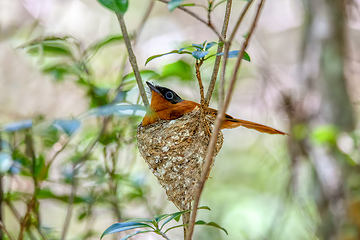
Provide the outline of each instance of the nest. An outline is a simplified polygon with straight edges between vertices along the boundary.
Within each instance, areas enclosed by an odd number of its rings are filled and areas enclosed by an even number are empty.
[[[210,116],[205,117],[206,126],[205,131],[200,130],[200,112],[198,108],[193,111],[177,119],[169,121],[162,120],[144,127],[140,124],[137,130],[137,135],[138,147],[141,155],[148,165],[153,174],[157,177],[159,183],[166,191],[169,200],[172,201],[179,210],[186,210],[191,208],[191,203],[194,198],[194,194],[197,182],[200,180],[202,170],[211,133],[214,127],[214,118]],[[223,141],[223,134],[220,132],[217,139],[217,143],[213,160],[221,148]]]

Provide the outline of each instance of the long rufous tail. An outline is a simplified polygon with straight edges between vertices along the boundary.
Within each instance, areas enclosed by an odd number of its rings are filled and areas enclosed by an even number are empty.
[[[221,128],[235,128],[240,126],[256,130],[263,133],[274,134],[289,135],[286,133],[268,126],[245,120],[232,118],[225,118],[225,120],[223,123]]]

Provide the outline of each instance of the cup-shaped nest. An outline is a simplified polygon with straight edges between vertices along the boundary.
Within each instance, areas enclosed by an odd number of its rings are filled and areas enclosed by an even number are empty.
[[[157,178],[160,184],[166,191],[169,200],[172,201],[179,210],[186,210],[191,208],[191,203],[194,198],[194,194],[197,182],[200,180],[202,170],[211,134],[214,127],[214,118],[206,115],[204,127],[200,127],[200,112],[198,108],[191,112],[177,119],[169,121],[162,120],[144,127],[140,124],[137,130],[137,135],[138,147],[141,155],[148,165],[150,169]],[[217,139],[217,143],[213,160],[221,148],[223,141],[223,134],[220,132]]]

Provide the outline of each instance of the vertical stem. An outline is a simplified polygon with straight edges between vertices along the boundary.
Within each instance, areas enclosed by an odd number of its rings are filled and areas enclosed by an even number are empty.
[[[149,106],[149,103],[145,90],[140,73],[137,62],[136,57],[133,52],[131,43],[127,30],[124,19],[122,14],[118,13],[116,15],[118,19],[120,25],[124,40],[128,53],[129,57],[129,61],[132,67],[137,83],[144,105],[147,107]]]
[[[218,135],[220,131],[223,120],[225,116],[225,112],[230,102],[234,88],[234,86],[237,76],[238,70],[240,66],[245,50],[253,33],[259,18],[262,7],[265,0],[261,0],[258,7],[256,14],[249,32],[248,38],[245,41],[236,61],[234,70],[231,77],[229,89],[228,89],[224,104],[221,109],[219,109],[215,123],[214,129],[211,137],[206,156],[200,180],[197,185],[191,218],[190,221],[187,235],[186,240],[191,240],[193,232],[196,219],[197,211],[201,194],[207,177],[211,166]]]
[[[220,65],[221,57],[219,54],[217,57],[216,55],[213,71],[208,89],[205,100],[205,105],[208,106],[214,89]],[[221,34],[222,39],[220,38],[219,37],[219,42],[221,41],[225,42],[230,16],[232,3],[232,0],[228,0],[226,6],[223,24]],[[223,46],[219,44],[217,50],[217,54],[222,52]]]
[[[226,66],[227,66],[228,53],[230,48],[231,42],[226,41],[224,44],[225,47],[224,48],[223,61],[220,78],[219,91],[219,108],[221,108],[223,104],[224,100],[225,79]]]

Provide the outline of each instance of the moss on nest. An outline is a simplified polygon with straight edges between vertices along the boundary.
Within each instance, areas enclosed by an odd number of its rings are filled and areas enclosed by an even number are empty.
[[[177,119],[169,121],[162,120],[144,127],[140,124],[137,131],[138,146],[140,153],[149,166],[150,169],[157,178],[161,186],[165,189],[169,200],[172,201],[179,210],[186,210],[191,208],[191,203],[194,198],[194,194],[197,182],[200,178],[205,157],[210,138],[209,131],[200,131],[200,112],[198,108],[193,111]],[[212,133],[214,126],[214,117],[207,116],[205,120],[208,129]],[[214,158],[221,148],[223,141],[223,136],[221,131],[218,136]]]

